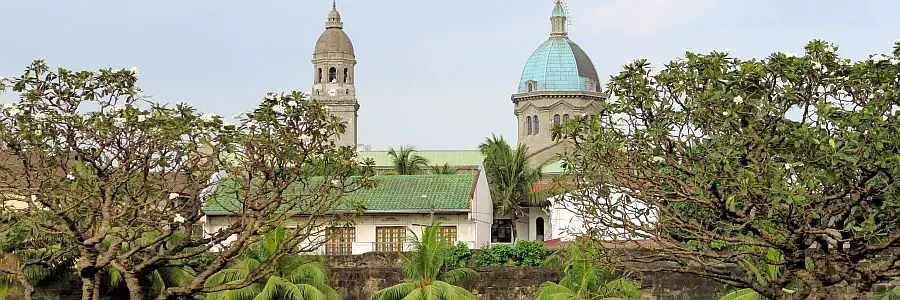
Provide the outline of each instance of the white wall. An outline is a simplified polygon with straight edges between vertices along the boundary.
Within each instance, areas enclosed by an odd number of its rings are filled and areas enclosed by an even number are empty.
[[[469,247],[473,249],[480,249],[489,245],[491,241],[491,228],[494,216],[493,209],[493,202],[490,193],[487,177],[483,171],[483,167],[480,165],[475,186],[474,196],[472,200],[472,210],[469,215],[469,219],[475,224],[472,228],[474,239],[474,247]]]
[[[420,237],[424,225],[430,224],[432,216],[428,214],[374,214],[360,217],[356,220],[355,233],[355,239],[352,245],[352,254],[361,254],[375,250],[376,236],[376,228],[383,226],[404,226]],[[441,226],[457,226],[457,241],[462,242],[472,249],[478,249],[487,244],[479,242],[477,235],[481,234],[476,228],[476,222],[469,219],[466,213],[443,214],[434,214],[434,219],[441,222]],[[205,232],[215,232],[229,225],[235,218],[227,216],[206,216]],[[324,253],[324,246],[313,252],[316,253]],[[490,227],[486,229],[488,242],[490,237]],[[408,237],[411,232],[407,232]]]

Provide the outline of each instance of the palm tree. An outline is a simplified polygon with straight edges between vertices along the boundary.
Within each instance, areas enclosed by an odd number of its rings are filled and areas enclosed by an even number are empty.
[[[492,197],[498,214],[509,216],[512,221],[512,242],[516,242],[516,234],[515,225],[519,217],[524,214],[523,207],[539,205],[541,198],[532,196],[531,191],[532,186],[540,180],[542,175],[539,168],[529,168],[526,163],[527,149],[526,145],[519,145],[514,149],[506,142],[504,138],[493,135],[478,147],[484,156],[484,167],[488,180]]]
[[[401,147],[397,150],[390,148],[388,153],[393,159],[395,170],[398,175],[413,175],[421,173],[422,169],[428,166],[428,160],[420,155],[416,154],[416,151],[414,147]]]
[[[432,299],[449,299],[474,300],[479,298],[456,284],[477,280],[478,274],[474,270],[466,268],[459,268],[447,271],[446,265],[450,247],[446,240],[438,238],[439,222],[435,222],[425,228],[420,239],[412,235],[412,250],[408,255],[402,256],[404,269],[407,277],[406,282],[378,291],[372,296],[371,300]]]
[[[221,291],[208,294],[205,299],[210,300],[273,300],[277,299],[304,300],[341,300],[340,295],[329,284],[328,273],[323,263],[302,255],[294,254],[289,254],[280,257],[275,264],[275,272],[265,279],[240,289]],[[261,266],[270,263],[270,258],[277,257],[276,248],[284,241],[285,229],[281,228],[269,234],[249,251],[244,256],[240,261],[230,268],[220,271],[209,278],[205,284],[208,288],[230,283],[241,283],[252,274]]]
[[[559,283],[545,282],[540,286],[537,300],[578,299],[639,299],[640,295],[635,284],[626,278],[618,276],[614,268],[601,266],[597,261],[602,260],[596,252],[599,246],[593,245],[588,241],[575,241],[569,246],[564,255],[556,254],[548,259],[548,263],[563,268],[563,277]]]
[[[434,174],[449,175],[456,174],[457,170],[449,165],[450,164],[446,163],[443,165],[434,165],[431,167]]]

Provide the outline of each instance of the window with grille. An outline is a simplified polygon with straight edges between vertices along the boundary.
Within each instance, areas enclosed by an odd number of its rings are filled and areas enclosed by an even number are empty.
[[[329,237],[326,243],[325,248],[326,255],[333,256],[337,256],[352,255],[352,244],[355,239],[355,228],[348,227],[329,228]]]
[[[376,227],[376,252],[399,252],[403,251],[403,243],[405,239],[406,227],[398,226],[393,226],[391,227]]]
[[[560,125],[561,117],[559,114],[555,114],[553,118],[553,122],[555,126],[556,126]]]
[[[457,241],[457,226],[443,226],[439,228],[438,238],[443,241],[444,241],[449,245],[455,245]]]

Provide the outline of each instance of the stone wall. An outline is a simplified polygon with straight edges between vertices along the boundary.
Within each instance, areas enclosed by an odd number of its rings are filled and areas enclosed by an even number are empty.
[[[368,253],[363,255],[330,259],[331,277],[333,285],[346,300],[367,300],[378,290],[403,282],[404,272],[400,267],[400,258],[397,254]],[[547,267],[482,267],[474,269],[480,274],[480,278],[476,283],[463,287],[485,300],[516,300],[535,299],[540,284],[547,281],[557,282],[561,275]],[[651,274],[637,274],[631,277],[640,282],[644,299],[676,300],[687,299],[716,299],[729,291],[729,287],[712,280],[689,275],[667,272],[656,272]]]

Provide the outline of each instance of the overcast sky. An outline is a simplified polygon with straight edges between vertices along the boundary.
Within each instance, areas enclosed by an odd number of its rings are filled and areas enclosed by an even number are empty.
[[[76,70],[136,66],[141,70],[140,86],[158,102],[187,102],[205,111],[229,116],[252,109],[267,91],[309,91],[312,81],[311,53],[332,2],[328,0],[165,0],[143,1],[101,0],[0,0],[0,76],[17,76],[33,59],[44,58],[48,64]],[[493,132],[515,140],[515,121],[510,95],[515,92],[525,60],[549,36],[553,0],[338,0],[345,28],[354,43],[357,59],[356,80],[359,103],[359,142],[381,149],[396,145],[413,145],[420,149],[473,149]],[[688,51],[728,50],[738,57],[763,57],[776,50],[800,53],[810,39],[823,39],[838,44],[842,55],[857,59],[890,51],[893,42],[900,37],[900,26],[896,22],[900,2],[893,0],[568,0],[572,19],[569,36],[589,54],[604,84],[625,62],[644,57],[659,65]]]

